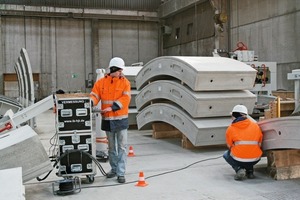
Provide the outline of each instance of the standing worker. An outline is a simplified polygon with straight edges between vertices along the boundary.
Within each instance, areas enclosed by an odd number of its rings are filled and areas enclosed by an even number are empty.
[[[125,67],[124,59],[117,57],[115,57],[110,60],[109,67],[109,73],[95,83],[90,95],[93,105],[97,105],[101,99],[101,108],[102,120],[101,129],[106,132],[108,139],[108,148],[109,162],[111,167],[111,171],[107,174],[107,178],[112,178],[116,176],[119,183],[126,183],[125,176],[127,156],[127,130],[129,126],[128,119],[128,109],[131,97],[131,89],[130,82],[126,79],[122,73],[122,71]]]
[[[232,167],[235,170],[236,174],[234,177],[235,180],[242,180],[247,177],[247,178],[252,179],[254,178],[253,170],[253,166],[259,162],[261,158],[262,154],[261,145],[263,136],[260,128],[257,123],[247,118],[248,113],[247,108],[243,105],[235,105],[232,111],[232,124],[227,128],[226,133],[226,142],[229,149],[224,153],[223,157]]]

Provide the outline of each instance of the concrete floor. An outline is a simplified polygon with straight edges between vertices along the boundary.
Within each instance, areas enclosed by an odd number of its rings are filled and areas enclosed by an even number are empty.
[[[129,130],[128,137],[129,145],[133,146],[135,157],[128,157],[126,180],[127,178],[127,184],[118,184],[116,179],[107,179],[98,171],[94,183],[90,184],[82,183],[80,193],[63,196],[55,195],[53,193],[52,183],[62,179],[63,178],[55,176],[56,168],[45,181],[39,182],[33,179],[25,184],[25,196],[27,200],[55,199],[92,200],[100,199],[105,200],[123,199],[134,200],[154,200],[165,199],[180,200],[230,200],[234,199],[253,200],[286,200],[299,199],[300,193],[299,187],[300,183],[300,179],[277,181],[267,176],[266,171],[267,160],[264,157],[256,166],[255,171],[256,179],[251,180],[237,181],[233,180],[234,172],[230,166],[221,157],[225,149],[224,147],[211,147],[189,150],[182,148],[180,139],[153,139],[150,131]],[[50,145],[49,141],[55,132],[55,117],[51,110],[37,116],[37,128],[35,129],[48,152]],[[144,187],[139,187],[135,186],[138,180],[140,171],[144,172],[148,186]],[[101,163],[102,167],[108,172],[110,168],[108,163]]]

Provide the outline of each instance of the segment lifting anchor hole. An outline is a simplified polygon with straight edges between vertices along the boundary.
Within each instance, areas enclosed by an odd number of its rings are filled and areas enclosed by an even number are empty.
[[[281,131],[279,131],[278,134],[281,135]]]
[[[245,81],[243,80],[245,79],[241,78],[241,82]]]
[[[213,82],[212,78],[210,81],[211,82]]]
[[[211,138],[214,138],[214,135],[211,135]]]
[[[212,109],[212,106],[209,106],[209,109]]]

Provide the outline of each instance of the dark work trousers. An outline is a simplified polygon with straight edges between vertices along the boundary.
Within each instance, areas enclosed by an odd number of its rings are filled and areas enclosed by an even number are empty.
[[[253,166],[259,162],[260,160],[252,162],[242,162],[238,161],[233,158],[232,157],[230,154],[230,150],[228,150],[224,152],[223,157],[229,165],[233,166],[232,167],[235,171],[236,172],[240,169],[246,169],[247,172],[253,172]]]

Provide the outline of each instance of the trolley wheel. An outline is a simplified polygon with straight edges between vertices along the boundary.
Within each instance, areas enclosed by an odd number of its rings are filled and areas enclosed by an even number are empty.
[[[95,179],[94,176],[95,175],[86,175],[87,179],[88,184],[89,183],[93,183]]]

